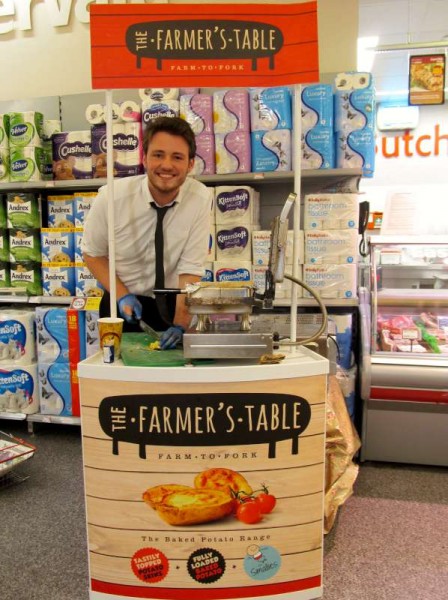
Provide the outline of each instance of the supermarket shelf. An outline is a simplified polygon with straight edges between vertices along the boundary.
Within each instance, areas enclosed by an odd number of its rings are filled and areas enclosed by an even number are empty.
[[[0,294],[0,303],[19,303],[37,305],[47,304],[56,305],[70,305],[73,298],[71,297],[61,297],[39,296],[34,296],[7,294]]]
[[[25,182],[10,182],[0,184],[0,191],[42,191],[65,190],[94,190],[107,183],[107,179],[103,178],[94,179],[55,181]],[[196,178],[205,184],[210,183],[223,183],[228,182],[229,184],[248,183],[257,184],[283,182],[292,182],[294,179],[294,171],[287,172],[241,173],[234,174],[200,176]],[[321,170],[302,170],[301,175],[301,180],[328,180],[346,177],[361,177],[363,172],[359,169],[323,169]]]
[[[446,289],[389,289],[379,291],[377,295],[377,302],[379,306],[419,307],[423,309],[429,307],[448,307],[448,293]]]
[[[29,416],[23,413],[5,412],[4,412],[0,412],[0,419],[17,420],[24,420]]]
[[[337,307],[355,307],[359,305],[359,301],[358,298],[352,298],[350,299],[322,299],[323,304],[328,308]],[[297,307],[313,307],[318,308],[318,305],[315,299],[310,298],[310,299],[299,298],[297,301]],[[290,307],[291,303],[290,300],[274,300],[274,307]]]
[[[81,417],[63,416],[49,415],[37,413],[36,414],[28,415],[27,420],[32,423],[48,423],[55,424],[74,425],[78,426],[81,425]]]

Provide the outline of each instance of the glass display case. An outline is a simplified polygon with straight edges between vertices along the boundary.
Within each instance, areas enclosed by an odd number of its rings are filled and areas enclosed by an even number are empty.
[[[371,239],[370,285],[360,291],[360,306],[362,349],[361,394],[363,401],[363,422],[361,459],[441,465],[448,465],[448,340],[448,237],[405,237],[377,236]]]

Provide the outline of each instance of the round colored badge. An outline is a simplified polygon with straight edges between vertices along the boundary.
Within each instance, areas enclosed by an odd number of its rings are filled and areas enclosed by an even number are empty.
[[[247,554],[244,560],[244,568],[246,572],[252,579],[260,581],[268,579],[272,577],[279,571],[281,564],[281,557],[278,551],[274,548],[270,546],[259,546],[254,544],[247,548]]]
[[[159,582],[165,578],[169,569],[168,559],[162,552],[154,548],[149,547],[140,549],[134,554],[131,560],[131,566],[134,573],[138,578],[148,584],[156,583]]]
[[[216,550],[209,548],[201,548],[192,553],[188,560],[187,566],[190,576],[197,582],[205,584],[213,583],[221,578],[225,570],[225,561],[221,553]]]

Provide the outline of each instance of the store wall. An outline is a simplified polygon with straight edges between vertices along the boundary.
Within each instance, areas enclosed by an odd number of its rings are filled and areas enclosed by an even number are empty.
[[[151,4],[153,0],[135,2],[123,0],[3,0],[0,4],[0,41],[2,45],[2,59],[0,65],[0,101],[90,92],[91,88],[90,61],[90,39],[88,5],[96,2],[100,4]],[[330,81],[335,72],[356,68],[356,43],[358,32],[358,0],[318,0],[320,70],[324,81]],[[155,3],[186,4],[188,0],[166,1],[154,0]],[[257,4],[264,3],[259,0],[247,0],[243,3]],[[223,1],[210,0],[210,4],[227,4]],[[284,0],[284,3],[300,3],[301,0]]]

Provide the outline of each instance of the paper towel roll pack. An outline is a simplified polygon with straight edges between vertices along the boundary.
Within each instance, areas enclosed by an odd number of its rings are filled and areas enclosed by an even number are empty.
[[[333,129],[326,127],[315,127],[302,134],[301,151],[301,163],[302,169],[329,169],[334,168],[335,162],[335,150],[334,146],[335,142]]]
[[[42,263],[42,282],[43,296],[58,297],[70,297],[75,295],[75,268],[73,263],[61,265],[61,263]]]
[[[264,131],[276,129],[292,129],[292,119],[291,96],[289,89],[286,87],[277,87],[273,88],[249,88],[251,131]]]
[[[43,174],[45,170],[44,166],[45,162],[45,155],[42,147],[33,146],[25,147],[16,147],[10,146],[10,180],[13,182],[43,181]]]
[[[76,374],[75,375],[76,366],[65,363],[43,363],[39,362],[38,369],[38,380],[40,399],[40,410],[41,414],[45,414],[65,416],[70,416],[74,414],[73,409],[73,396]]]
[[[139,89],[139,95],[142,101],[153,100],[157,102],[169,100],[178,100],[179,96],[179,88],[146,88],[142,89]]]
[[[371,129],[362,129],[349,132],[341,131],[336,133],[336,167],[348,169],[351,168],[362,169],[363,177],[373,177],[375,166],[375,132]]]
[[[22,147],[32,147],[34,146],[41,147],[43,136],[43,113],[36,111],[27,111],[25,112],[12,112],[8,113],[9,119],[9,141],[11,146]]]
[[[9,148],[9,122],[10,124],[9,114],[0,114],[0,148]]]
[[[37,366],[35,363],[26,365],[2,364],[0,372],[0,412],[10,412],[28,414],[33,414],[39,412],[39,399],[37,373]]]
[[[251,261],[251,238],[252,226],[248,225],[244,226],[237,223],[216,226],[216,257],[218,261],[223,260],[247,260]]]
[[[348,91],[337,91],[335,95],[335,114],[334,125],[335,131],[350,131],[367,128],[373,130],[375,126],[375,91],[373,87],[365,89]]]
[[[215,133],[227,133],[233,131],[250,131],[249,94],[247,90],[234,89],[236,90],[220,90],[213,93],[213,111],[214,129]]]
[[[74,228],[74,212],[73,195],[52,195],[47,197],[48,217],[48,228]]]
[[[324,230],[329,229],[358,229],[359,217],[359,199],[357,194],[331,193],[305,194],[304,203],[304,230],[320,229]]]
[[[346,299],[355,298],[357,294],[357,264],[313,265],[305,264],[303,276],[305,283],[314,290],[317,291],[322,298],[335,298]],[[310,293],[304,290],[304,298],[312,297]]]
[[[352,229],[350,230],[331,230],[305,231],[305,262],[312,264],[349,264],[358,262],[358,254],[359,236],[357,230]]]
[[[209,175],[214,174],[216,169],[215,164],[215,139],[213,134],[201,134],[196,136],[196,152],[194,166],[192,172],[191,171],[192,176]]]
[[[243,281],[247,282],[252,280],[252,265],[250,261],[230,259],[226,260],[216,261],[213,263],[214,273],[214,280],[218,282],[235,281]]]
[[[40,230],[41,242],[41,251],[42,263],[49,263],[68,264],[74,262],[74,233],[72,229],[60,228],[43,228]]]
[[[207,133],[212,134],[214,130],[213,127],[213,96],[206,94],[197,94],[193,95],[186,95],[180,96],[179,107],[179,113],[180,117],[187,121],[190,125],[195,135],[203,134]]]
[[[252,172],[258,172],[281,171],[291,171],[291,131],[286,129],[277,129],[272,131],[255,131],[251,133],[252,149]]]
[[[121,177],[141,174],[142,170],[141,126],[139,122],[127,122],[125,123],[113,124],[114,176]],[[96,125],[92,127],[92,156],[93,178],[103,178],[107,176],[107,145],[106,124],[101,125]]]
[[[178,100],[153,100],[149,99],[142,102],[142,122],[145,127],[150,121],[162,116],[167,117],[178,117],[180,113],[180,105]]]
[[[224,225],[233,222],[238,222],[240,225],[258,223],[260,218],[259,194],[252,187],[243,185],[241,186],[217,186],[215,189],[215,221],[217,225]]]
[[[55,180],[91,179],[92,175],[92,151],[91,134],[90,130],[75,131],[56,133],[53,136],[53,175]]]
[[[225,134],[215,134],[215,150],[216,174],[247,173],[251,171],[251,144],[250,133],[241,131],[236,131]]]
[[[302,89],[301,98],[302,102],[301,115],[302,132],[305,132],[317,126],[333,128],[333,114],[334,110],[333,103],[333,89],[331,85],[325,84],[314,84],[305,86]]]
[[[35,314],[34,310],[22,309],[3,309],[0,313],[0,359],[1,363],[28,364],[32,362],[36,359],[36,345],[34,331]]]

